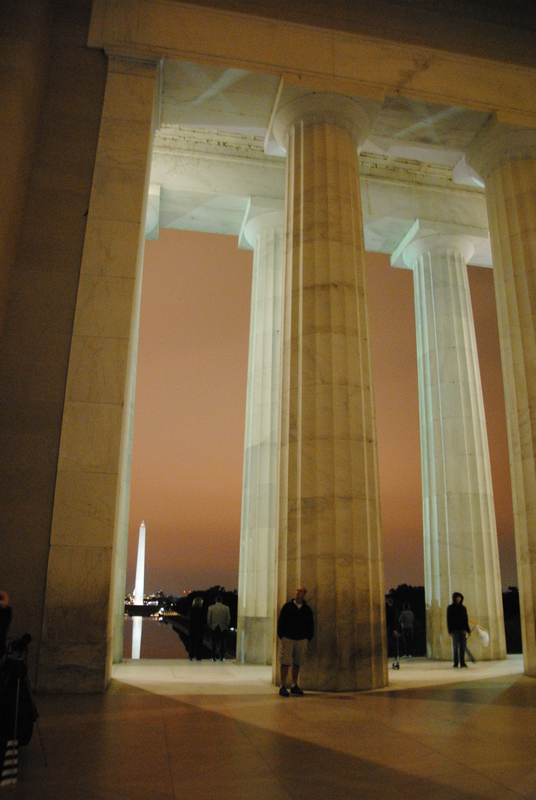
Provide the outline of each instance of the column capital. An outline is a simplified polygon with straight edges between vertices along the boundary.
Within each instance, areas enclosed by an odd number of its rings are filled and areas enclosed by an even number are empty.
[[[272,211],[255,217],[250,220],[245,227],[244,231],[244,235],[247,241],[253,246],[258,233],[264,230],[278,228],[283,229],[285,221],[284,211]]]
[[[285,215],[285,201],[281,198],[276,198],[256,196],[251,196],[244,216],[239,236],[238,245],[240,249],[253,249],[255,238],[259,230],[269,228],[284,227]]]
[[[310,92],[296,96],[278,110],[274,120],[273,133],[277,142],[283,149],[287,150],[287,137],[289,128],[300,121],[307,125],[322,123],[336,126],[348,130],[355,139],[357,144],[362,143],[365,139],[371,123],[369,110],[364,105],[353,98],[335,93],[327,92]]]
[[[489,238],[488,229],[438,222],[429,220],[417,219],[391,256],[391,266],[399,268],[412,268],[415,259],[426,252],[434,252],[451,248],[458,250],[464,257],[466,264]]]
[[[412,268],[415,260],[425,253],[435,253],[439,251],[444,251],[448,249],[454,249],[462,255],[466,263],[471,259],[475,251],[475,247],[469,238],[464,236],[450,234],[436,234],[417,239],[407,245],[402,254],[403,261],[408,268]]]
[[[466,152],[466,162],[486,180],[493,172],[504,164],[514,160],[531,158],[536,160],[536,129],[529,128],[525,129],[499,122],[495,114],[473,140]]]

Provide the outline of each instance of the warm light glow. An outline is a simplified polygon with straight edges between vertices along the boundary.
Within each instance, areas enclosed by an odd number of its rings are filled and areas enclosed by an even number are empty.
[[[136,519],[151,514],[151,541],[147,543],[147,581],[150,591],[162,585],[166,592],[178,594],[184,582],[201,589],[217,584],[232,588],[237,587],[252,259],[251,252],[238,250],[236,237],[162,229],[157,241],[146,241],[136,396],[130,512],[129,586],[135,569]],[[413,279],[411,271],[391,268],[386,254],[366,253],[367,280],[377,424],[385,580],[387,590],[401,583],[423,584],[423,559],[419,424]],[[508,453],[492,270],[470,267],[469,275],[487,421],[503,585],[517,585]]]

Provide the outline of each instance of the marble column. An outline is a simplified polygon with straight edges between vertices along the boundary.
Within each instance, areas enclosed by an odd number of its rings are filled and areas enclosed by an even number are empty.
[[[126,560],[127,509],[139,309],[148,177],[153,135],[153,112],[159,63],[110,56],[72,337],[61,438],[48,564],[43,631],[38,670],[39,690],[103,691],[109,678],[115,622],[114,605],[125,598],[119,561]]]
[[[384,686],[387,682],[384,618],[384,598],[376,435],[368,320],[362,215],[359,184],[357,146],[369,123],[363,107],[348,97],[327,93],[302,95],[278,111],[273,128],[277,141],[287,152],[287,205],[284,304],[276,611],[304,584],[315,617],[316,631],[300,681],[306,688],[329,691],[351,691]]]
[[[468,162],[485,180],[492,251],[506,407],[514,514],[517,564],[525,673],[536,678],[536,347],[536,130],[514,128],[493,120],[474,140],[468,154]]]
[[[465,236],[437,234],[415,239],[404,248],[402,255],[405,265],[413,270],[414,282],[421,440],[425,590],[427,613],[427,650],[429,659],[451,659],[452,645],[446,625],[446,611],[454,591],[461,592],[470,617],[490,632],[490,646],[484,649],[475,635],[470,641],[470,650],[478,660],[504,659],[506,655],[498,549],[488,444],[479,366],[466,264],[474,253],[474,244]]]
[[[245,228],[245,237],[254,249],[245,442],[238,595],[237,661],[269,665],[272,661],[275,553],[277,509],[277,465],[278,453],[282,278],[284,239],[284,211],[275,211],[262,214],[249,220]]]

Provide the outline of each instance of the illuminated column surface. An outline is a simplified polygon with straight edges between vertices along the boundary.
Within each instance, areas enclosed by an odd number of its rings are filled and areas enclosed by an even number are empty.
[[[245,443],[238,598],[238,618],[237,661],[270,665],[272,658],[275,557],[279,395],[281,310],[284,220],[284,211],[273,211],[251,218],[245,228],[245,236],[254,249]]]
[[[476,635],[470,641],[471,652],[479,660],[505,659],[506,655],[498,549],[488,444],[480,374],[466,264],[475,251],[469,238],[449,234],[425,236],[408,243],[402,253],[403,263],[413,271],[414,283],[420,415],[425,587],[427,612],[427,649],[429,658],[451,659],[452,643],[446,625],[446,611],[454,591],[461,592],[470,617],[490,631],[490,647],[482,648]]]
[[[277,561],[277,609],[304,584],[317,626],[300,679],[305,688],[329,691],[350,691],[384,686],[387,682],[384,619],[384,598],[376,438],[366,293],[363,232],[357,156],[358,138],[367,131],[368,117],[361,104],[333,93],[301,95],[278,112],[273,129],[277,140],[287,151],[287,204],[282,367],[279,526]]]
[[[499,124],[494,118],[488,126],[473,142],[468,157],[470,164],[485,180],[494,274],[506,407],[514,514],[517,567],[520,601],[525,673],[536,677],[536,409],[536,129],[523,130]]]

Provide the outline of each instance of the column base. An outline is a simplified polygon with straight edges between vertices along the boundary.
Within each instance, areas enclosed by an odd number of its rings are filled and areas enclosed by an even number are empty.
[[[238,617],[237,650],[236,658],[237,662],[242,663],[264,665],[271,665],[273,648],[273,619],[269,617]]]
[[[56,642],[46,642],[41,642],[37,682],[37,691],[41,692],[70,693],[101,693],[105,691],[106,685],[106,642],[82,643],[61,646]]]

